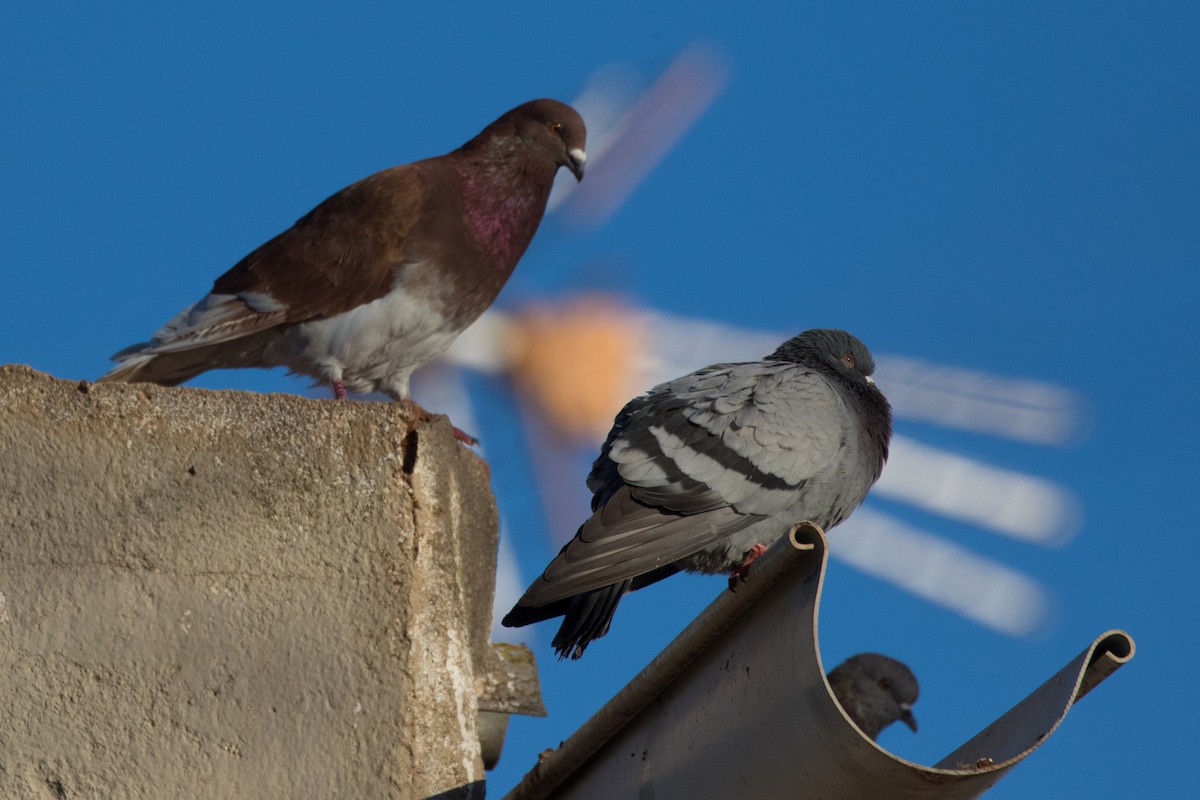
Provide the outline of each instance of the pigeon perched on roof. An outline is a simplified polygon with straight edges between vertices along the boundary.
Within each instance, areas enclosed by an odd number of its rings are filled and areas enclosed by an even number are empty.
[[[259,247],[216,280],[210,293],[172,319],[147,342],[131,346],[113,356],[118,365],[99,380],[177,385],[211,368],[280,367],[327,382],[340,399],[350,392],[384,391],[397,400],[408,401],[410,373],[439,354],[492,303],[533,238],[542,218],[557,169],[565,166],[580,180],[584,173],[586,129],[581,116],[567,104],[543,98],[520,105],[500,117],[462,147],[445,155],[383,170],[346,187],[319,204],[287,230]]]
[[[829,685],[842,708],[864,734],[873,740],[887,727],[896,721],[902,721],[915,733],[917,729],[917,722],[911,709],[918,698],[919,690],[916,678],[908,667],[898,660],[877,653],[861,653],[847,659],[828,674]]]
[[[682,570],[706,573],[734,572],[733,581],[744,576],[749,563],[796,523],[807,519],[827,530],[844,520],[863,500],[882,470],[891,433],[891,408],[870,377],[875,365],[866,347],[854,336],[840,330],[811,330],[790,339],[762,361],[717,364],[660,385],[628,403],[618,415],[587,480],[594,512],[502,621],[506,626],[518,627],[561,615],[565,617],[552,645],[560,657],[580,658],[588,643],[606,633],[621,596]]]

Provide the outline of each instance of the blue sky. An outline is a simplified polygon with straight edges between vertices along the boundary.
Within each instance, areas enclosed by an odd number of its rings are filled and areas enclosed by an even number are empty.
[[[826,662],[869,648],[904,658],[921,678],[920,734],[891,729],[881,743],[904,757],[931,764],[1031,691],[1107,628],[1126,628],[1138,642],[1137,658],[1078,706],[1044,747],[999,784],[988,797],[1181,796],[1194,788],[1182,769],[1199,703],[1195,573],[1200,550],[1189,500],[1195,481],[1200,224],[1200,9],[1190,3],[782,4],[769,10],[715,3],[455,7],[435,4],[95,4],[48,2],[0,11],[0,211],[6,291],[0,297],[0,363],[23,362],[62,378],[96,378],[114,350],[144,338],[247,252],[339,187],[383,167],[448,151],[512,105],[542,95],[572,101],[601,69],[621,64],[644,89],[686,48],[700,41],[722,57],[729,79],[717,99],[608,220],[589,227],[550,216],[500,301],[506,309],[587,286],[614,289],[660,312],[786,334],[817,326],[847,327],[875,350],[1061,386],[1084,398],[1086,430],[1064,446],[1035,446],[908,421],[903,431],[955,453],[1052,481],[1078,496],[1085,514],[1078,535],[1059,547],[1032,547],[899,508],[896,514],[1039,580],[1056,598],[1053,616],[1035,635],[1015,638],[988,630],[837,562],[831,566],[820,623]],[[552,660],[547,629],[533,633],[551,719],[515,721],[492,789],[499,797],[546,747],[556,745],[652,656],[722,586],[716,578],[668,581],[623,603],[612,632],[576,664]],[[472,378],[485,444],[504,460],[494,488],[530,578],[553,552],[528,489],[519,442],[504,439],[512,404],[492,379]],[[204,375],[195,386],[305,392],[306,384],[268,372]]]

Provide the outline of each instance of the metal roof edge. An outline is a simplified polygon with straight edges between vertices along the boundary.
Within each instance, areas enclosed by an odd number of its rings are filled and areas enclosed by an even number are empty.
[[[827,541],[819,526],[802,522],[755,563],[747,581],[734,592],[724,592],[635,677],[558,748],[547,752],[505,799],[646,797],[651,798],[821,797],[827,800],[869,797],[962,799],[978,797],[1038,746],[1058,727],[1072,704],[1133,656],[1133,640],[1122,631],[1107,631],[1026,699],[933,767],[918,765],[893,755],[862,734],[840,708],[828,687],[817,644],[817,617],[828,552]]]

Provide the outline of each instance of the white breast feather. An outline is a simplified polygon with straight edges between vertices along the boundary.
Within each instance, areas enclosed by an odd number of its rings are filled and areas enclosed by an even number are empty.
[[[289,331],[286,340],[289,352],[281,355],[292,371],[321,376],[329,381],[342,380],[350,392],[384,391],[396,397],[408,397],[409,377],[415,369],[444,352],[460,333],[428,298],[414,299],[403,286],[397,286],[386,296],[331,318],[302,323]]]

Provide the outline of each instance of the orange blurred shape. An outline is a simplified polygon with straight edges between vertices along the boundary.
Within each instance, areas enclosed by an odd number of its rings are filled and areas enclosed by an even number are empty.
[[[511,370],[516,384],[544,413],[556,433],[593,442],[603,438],[611,426],[615,415],[638,389],[634,384],[640,332],[638,320],[625,303],[612,295],[589,295],[558,303],[529,306],[517,316]]]

